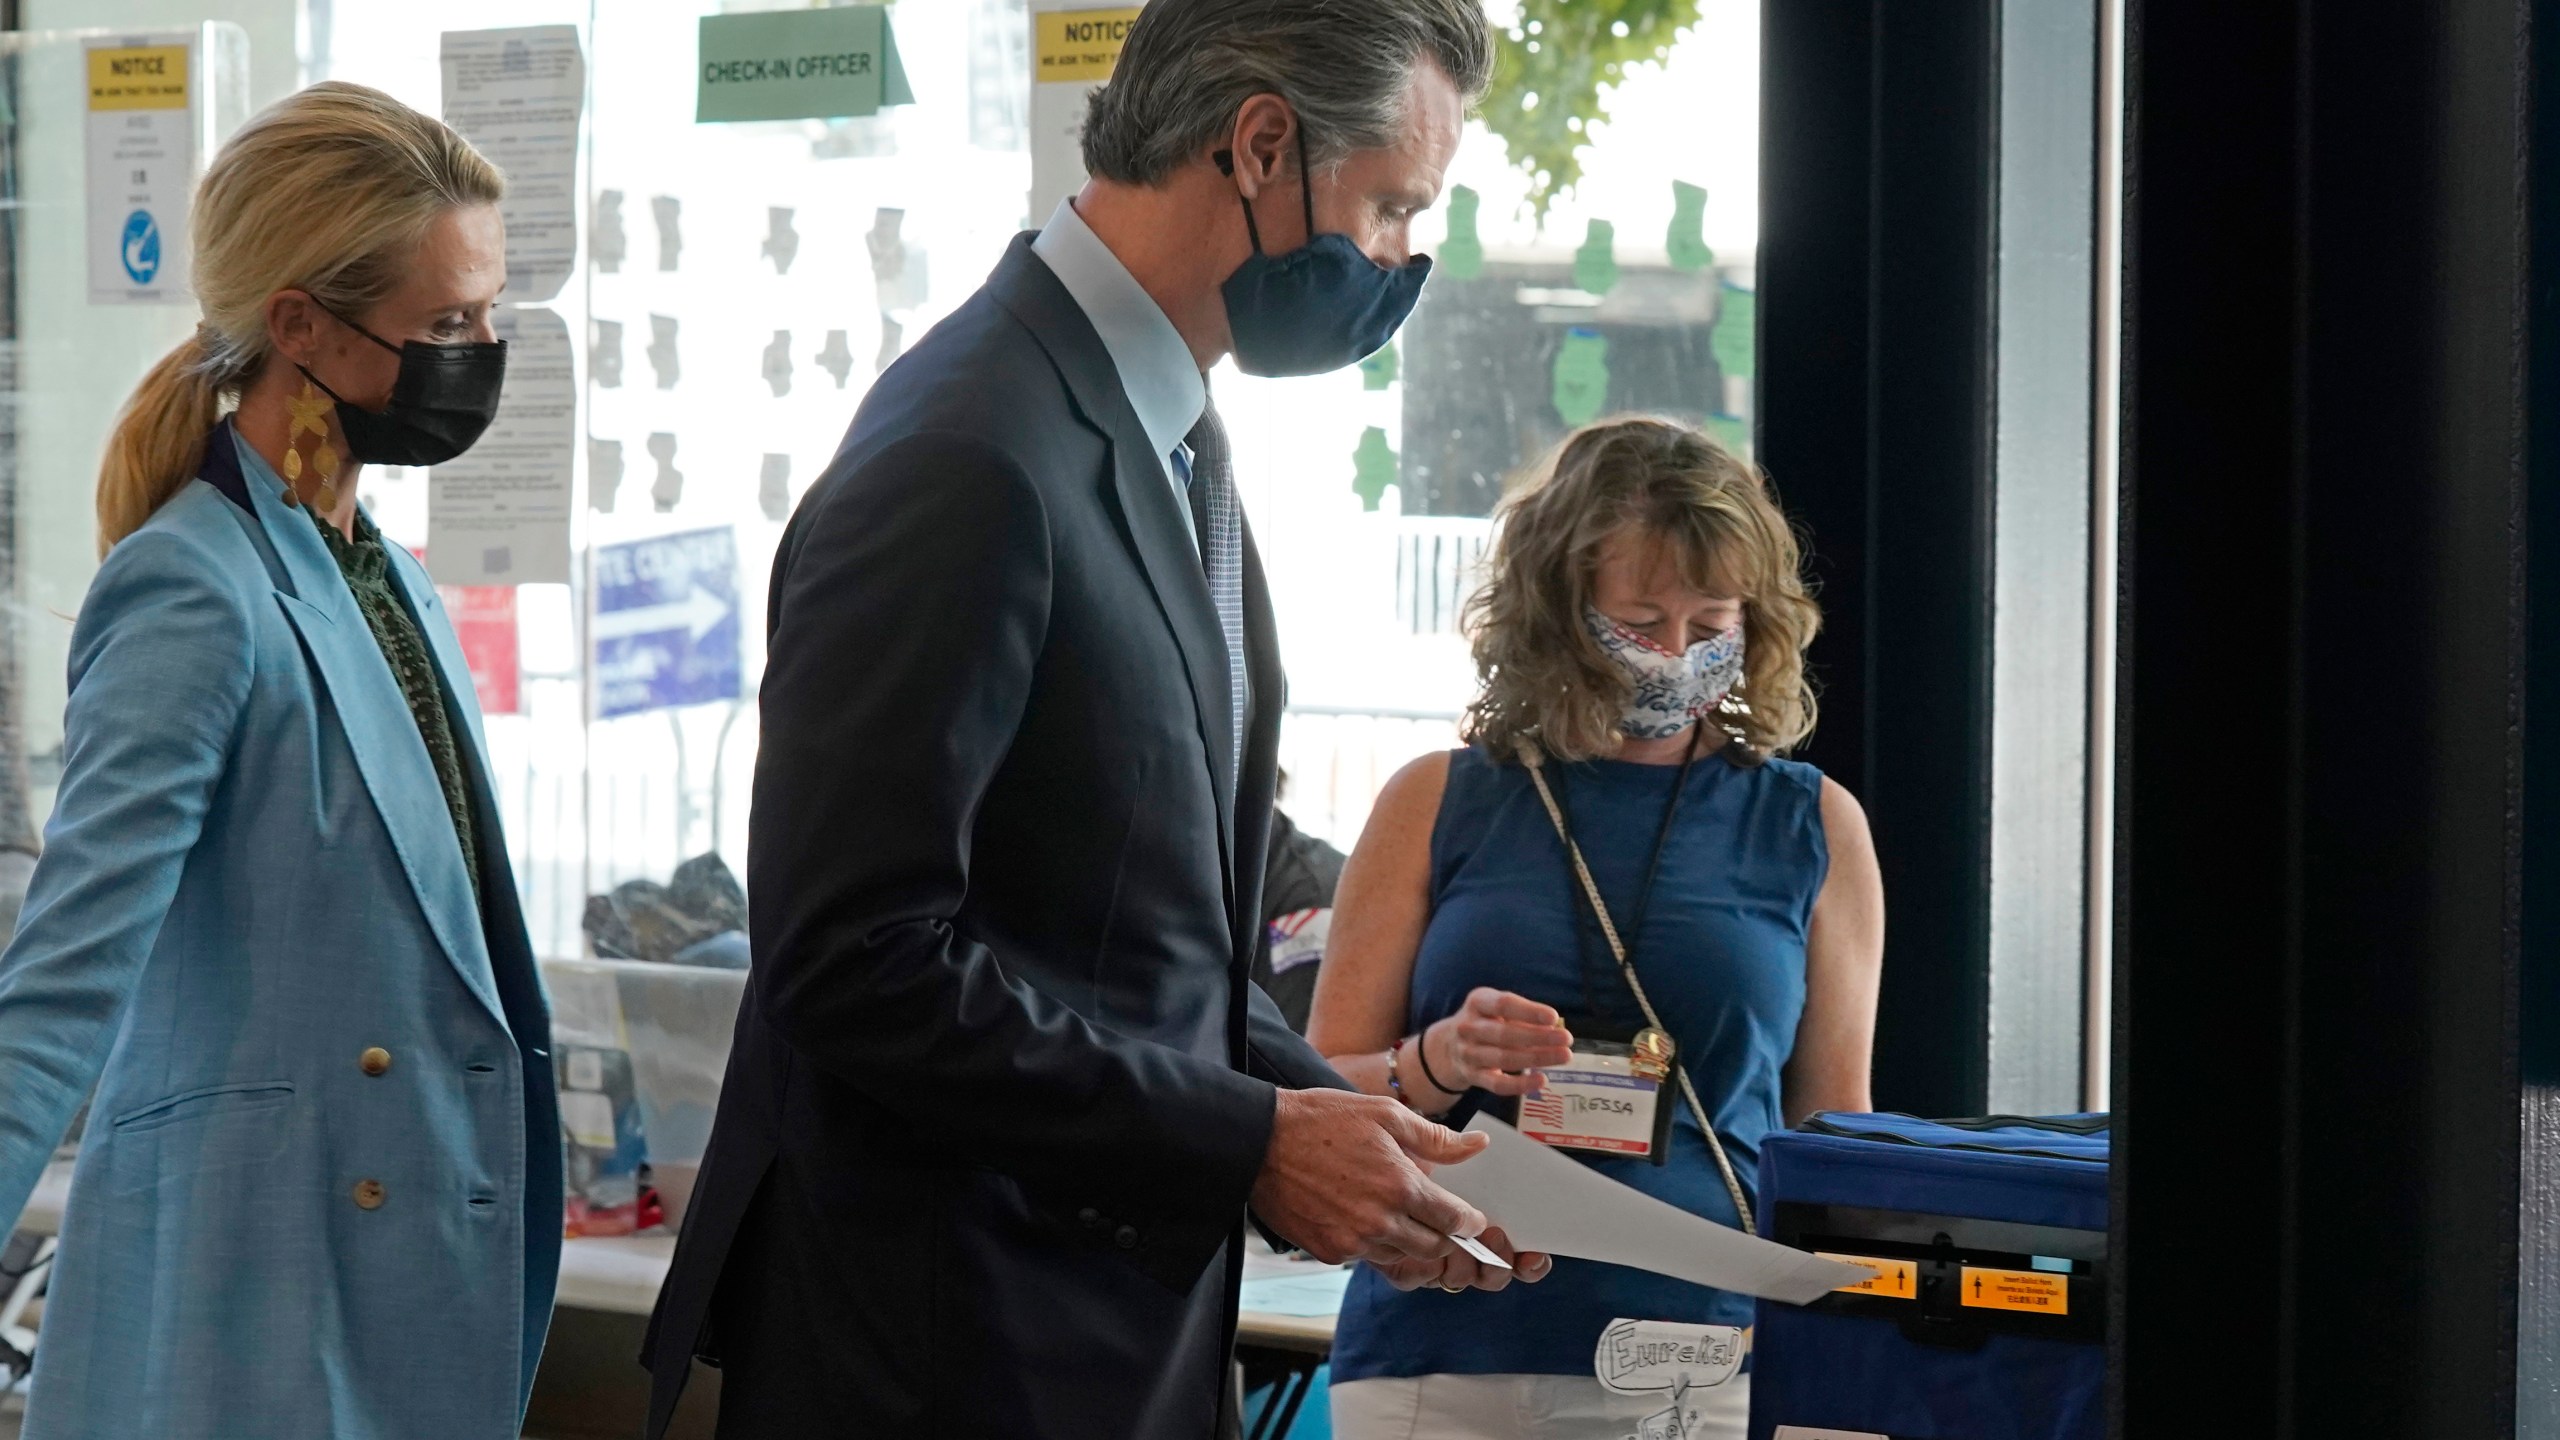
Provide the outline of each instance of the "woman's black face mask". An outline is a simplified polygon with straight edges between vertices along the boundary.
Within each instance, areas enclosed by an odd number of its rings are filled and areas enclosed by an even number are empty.
[[[357,463],[432,467],[452,460],[470,448],[494,421],[502,393],[507,347],[506,341],[434,344],[413,340],[395,345],[332,311],[326,312],[367,339],[399,355],[399,373],[385,409],[370,411],[348,402],[303,365],[296,368],[335,403],[347,454]]]

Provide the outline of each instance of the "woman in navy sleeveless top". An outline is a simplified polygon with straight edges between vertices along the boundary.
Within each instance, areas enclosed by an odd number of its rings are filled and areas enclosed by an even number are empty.
[[[1868,1058],[1882,945],[1882,892],[1863,815],[1847,792],[1809,766],[1775,756],[1810,731],[1814,710],[1800,658],[1818,623],[1791,531],[1756,471],[1687,426],[1642,419],[1604,422],[1570,436],[1537,480],[1509,501],[1469,623],[1483,689],[1468,715],[1469,748],[1416,760],[1388,784],[1343,877],[1309,1035],[1352,1083],[1450,1121],[1538,1090],[1542,1069],[1571,1063],[1575,1038],[1626,1040],[1658,1021],[1714,1130],[1712,1138],[1668,1085],[1655,1102],[1672,1107],[1665,1161],[1567,1150],[1620,1182],[1722,1224],[1743,1226],[1762,1136],[1816,1109],[1868,1109]],[[1750,1299],[1623,1267],[1561,1257],[1502,1289],[1400,1291],[1366,1268],[1352,1280],[1333,1348],[1335,1431],[1346,1437],[1615,1437],[1660,1431],[1672,1398],[1614,1395],[1594,1378],[1594,1349],[1616,1319],[1739,1329],[1751,1323]],[[1682,1397],[1678,1435],[1741,1437],[1747,1416],[1748,1374]],[[1560,818],[1580,853],[1652,1013],[1626,979],[1556,827]]]

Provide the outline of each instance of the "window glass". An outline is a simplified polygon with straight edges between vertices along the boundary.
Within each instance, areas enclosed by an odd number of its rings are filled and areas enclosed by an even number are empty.
[[[905,0],[889,10],[913,102],[856,120],[694,123],[698,26],[705,15],[780,6],[703,0],[221,0],[209,6],[246,36],[240,93],[261,104],[312,78],[352,79],[437,111],[442,32],[500,26],[576,26],[589,77],[579,161],[579,266],[546,310],[566,330],[575,397],[571,584],[524,585],[514,599],[513,708],[487,722],[494,776],[537,947],[553,957],[585,953],[591,899],[628,880],[670,881],[682,861],[713,852],[744,873],[766,574],[790,507],[824,467],[876,372],[969,294],[1032,216],[1029,17],[1021,0]],[[1453,744],[1474,674],[1457,621],[1506,478],[1579,421],[1621,409],[1672,413],[1747,443],[1756,216],[1757,6],[1750,0],[1496,0],[1506,68],[1450,171],[1451,191],[1414,229],[1439,270],[1393,350],[1337,375],[1282,381],[1212,376],[1274,596],[1291,683],[1283,737],[1284,807],[1307,831],[1349,849],[1383,779],[1411,757]],[[27,284],[26,355],[48,342],[83,354],[24,397],[75,399],[24,430],[20,534],[47,558],[20,577],[30,614],[70,614],[91,569],[88,479],[115,402],[194,318],[182,307],[104,314]],[[708,532],[735,567],[698,602],[737,627],[737,696],[609,714],[656,694],[626,656],[594,664],[584,639],[638,543]],[[26,731],[38,781],[59,737],[62,625],[27,636]],[[425,546],[435,482],[423,471],[370,471],[364,496],[395,541]],[[156,0],[32,0],[30,24],[161,24]],[[69,267],[77,233],[68,228],[25,261]],[[22,154],[76,167],[77,146],[36,144],[32,119]],[[28,175],[25,184],[74,195],[79,177]]]

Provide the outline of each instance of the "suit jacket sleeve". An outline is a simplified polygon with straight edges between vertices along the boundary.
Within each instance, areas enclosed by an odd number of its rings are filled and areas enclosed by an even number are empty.
[[[971,881],[972,822],[1025,712],[1044,645],[1054,573],[1041,495],[1009,456],[972,436],[928,432],[904,438],[862,463],[796,517],[775,570],[749,875],[760,1013],[794,1052],[863,1092],[918,1115],[921,1135],[1052,1194],[1068,1193],[1116,1217],[1156,1217],[1134,1262],[1172,1284],[1187,1284],[1234,1229],[1262,1163],[1275,1107],[1273,1086],[1214,1061],[1107,1030],[1008,973],[1003,957],[953,928]],[[1057,844],[1075,844],[1077,816],[1059,816]]]
[[[207,578],[212,561],[169,532],[148,529],[124,540],[106,558],[83,604],[72,640],[62,782],[14,938],[0,958],[0,1177],[0,1217],[15,1217],[104,1063],[120,1015],[149,957],[220,781],[253,678],[252,629],[237,595]]]
[[[1248,1048],[1250,1073],[1284,1089],[1332,1088],[1354,1090],[1309,1043],[1291,1027],[1277,1005],[1259,984],[1252,984],[1248,998]]]

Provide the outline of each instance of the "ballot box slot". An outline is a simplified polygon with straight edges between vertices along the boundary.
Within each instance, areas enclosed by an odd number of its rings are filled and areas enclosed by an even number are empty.
[[[1978,1349],[1997,1333],[2094,1342],[2104,1340],[2108,1276],[2104,1232],[1859,1207],[1782,1202],[1771,1215],[1772,1239],[1829,1257],[1870,1266],[1876,1278],[1820,1298],[1807,1308],[1816,1311],[1891,1321],[1913,1342],[1944,1348]]]

